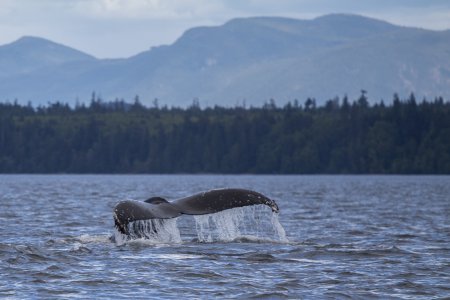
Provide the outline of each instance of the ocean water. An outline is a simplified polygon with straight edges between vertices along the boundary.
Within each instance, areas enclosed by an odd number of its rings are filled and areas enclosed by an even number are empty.
[[[325,299],[441,299],[450,297],[450,176],[298,176],[136,175],[0,175],[0,299],[130,298],[207,299],[214,298]],[[235,209],[216,215],[195,217],[183,216],[171,222],[165,229],[165,235],[157,238],[112,241],[111,236],[118,236],[113,227],[112,210],[117,201],[127,199],[144,200],[151,196],[161,196],[167,199],[176,199],[202,191],[222,187],[239,187],[258,191],[277,201],[281,211],[277,216],[264,206]]]

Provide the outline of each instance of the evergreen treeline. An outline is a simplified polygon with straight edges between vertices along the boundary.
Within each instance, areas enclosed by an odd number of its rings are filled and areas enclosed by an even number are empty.
[[[15,103],[0,104],[0,173],[249,173],[433,173],[437,174],[450,173],[450,104],[441,98],[417,103],[413,95],[402,101],[395,95],[391,105],[381,103],[369,105],[364,90],[360,98],[350,103],[347,98],[330,100],[324,106],[316,107],[314,99],[309,99],[301,106],[296,101],[278,108],[273,100],[259,108],[236,107],[232,108],[215,107],[202,109],[195,103],[187,109],[158,107],[156,100],[153,107],[144,107],[137,98],[134,104],[127,104],[122,101],[104,103],[94,98],[88,106],[80,105],[75,108],[59,103],[36,108]]]

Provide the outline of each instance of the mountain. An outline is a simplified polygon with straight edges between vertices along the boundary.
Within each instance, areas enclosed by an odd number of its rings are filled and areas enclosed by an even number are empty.
[[[234,19],[221,26],[192,28],[188,30],[173,44],[157,47],[126,59],[101,60],[67,47],[39,38],[26,37],[8,45],[0,46],[0,101],[18,99],[23,102],[30,101],[36,104],[59,100],[65,102],[88,101],[93,90],[105,100],[120,98],[130,100],[138,94],[142,102],[148,104],[157,97],[161,104],[187,106],[196,98],[203,105],[234,105],[244,101],[248,104],[259,105],[272,98],[280,104],[296,99],[302,102],[308,97],[315,97],[319,104],[336,96],[348,95],[352,99],[356,98],[362,89],[367,90],[369,99],[390,101],[394,92],[406,97],[413,91],[418,98],[425,96],[431,99],[438,95],[450,99],[450,31],[435,31],[397,26],[382,21],[355,15],[336,14],[321,17],[311,20],[302,20],[273,17],[261,17]]]
[[[66,63],[73,62],[94,61],[94,57],[73,49],[50,41],[42,38],[26,36],[21,38],[13,43],[0,47],[0,78],[7,78],[11,76],[18,76],[28,74],[43,69],[54,66],[58,66]]]

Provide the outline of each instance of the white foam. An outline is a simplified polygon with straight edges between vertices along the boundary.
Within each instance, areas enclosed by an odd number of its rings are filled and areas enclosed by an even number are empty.
[[[82,243],[103,243],[110,242],[110,237],[107,235],[96,235],[82,234],[82,235],[78,237],[79,241]]]

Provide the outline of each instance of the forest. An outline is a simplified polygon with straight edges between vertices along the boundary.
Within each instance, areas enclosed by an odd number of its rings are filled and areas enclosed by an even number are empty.
[[[93,95],[90,103],[72,106],[59,102],[37,107],[15,103],[0,103],[0,173],[147,173],[170,174],[174,173],[267,174],[450,174],[450,103],[441,97],[430,100],[416,101],[413,94],[402,100],[396,94],[387,105],[383,101],[370,105],[364,90],[361,96],[351,102],[346,97],[329,100],[322,106],[316,105],[315,99],[309,98],[301,105],[297,100],[280,106],[272,99],[260,107],[248,107],[244,105],[232,107],[201,107],[197,101],[187,108],[160,106],[157,100],[149,107],[141,104],[137,96],[133,104],[122,101],[105,102]]]

